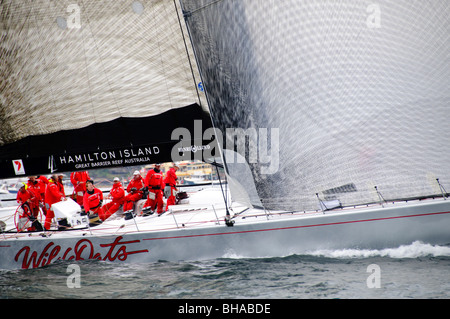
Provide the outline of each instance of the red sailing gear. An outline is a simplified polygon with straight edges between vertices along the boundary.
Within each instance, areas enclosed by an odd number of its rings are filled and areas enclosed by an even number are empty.
[[[76,199],[77,203],[81,206],[83,205],[83,198],[84,194],[86,191],[86,181],[91,179],[87,171],[83,171],[81,172],[72,172],[70,178],[72,184],[73,184],[74,188],[74,192],[76,195]]]
[[[34,185],[27,184],[27,186],[25,189],[18,191],[17,196],[17,201],[22,204],[29,200],[30,208],[34,209],[35,208],[39,209],[39,200],[40,198],[39,193],[39,189],[35,188]]]
[[[156,187],[155,189],[159,188],[162,189],[164,188],[164,183],[163,174],[161,170],[157,169],[153,169],[149,171],[148,172],[145,179],[145,186],[152,188]]]
[[[17,192],[16,199],[18,203],[22,205],[23,204],[27,202],[31,205],[35,200],[35,196],[34,192],[33,192],[28,189],[26,189],[24,188]]]
[[[171,205],[175,205],[176,201],[176,193],[177,189],[176,188],[177,180],[176,171],[174,167],[170,168],[166,175],[166,177],[164,181],[166,185],[167,186],[165,187],[170,186],[170,193],[167,200],[166,211],[167,211],[169,206]]]
[[[176,187],[177,181],[177,177],[175,167],[174,169],[173,167],[169,169],[166,175],[166,177],[164,181],[166,185],[168,185],[172,187]]]
[[[113,214],[118,211],[121,205],[123,205],[125,196],[125,191],[121,183],[119,182],[115,182],[110,192],[110,197],[112,198],[111,202],[108,203],[103,206],[103,218],[105,218],[101,220],[105,220],[108,218]]]
[[[36,180],[38,183],[40,198],[40,200],[42,204],[42,209],[45,216],[47,214],[47,210],[45,204],[45,195],[47,184],[49,183],[48,179],[44,176],[37,176]]]
[[[41,195],[40,191],[39,182],[38,180],[34,180],[34,181],[30,179],[27,183],[28,189],[28,190],[32,190],[35,195],[37,199],[37,203],[38,205],[41,200]]]
[[[65,193],[64,184],[63,186],[62,176],[59,176],[58,179],[57,183],[60,193],[63,194],[64,197],[66,197]]]
[[[51,225],[51,222],[54,217],[54,213],[51,208],[52,205],[65,199],[65,197],[59,190],[59,188],[55,181],[51,179],[48,184],[46,189],[45,198],[45,204],[47,209],[47,213],[44,226],[45,229],[49,230]]]
[[[125,191],[121,183],[119,182],[115,182],[117,183],[114,183],[112,188],[110,192],[111,198],[112,196],[112,201],[116,202],[120,205],[122,205],[124,202],[125,195]]]
[[[149,207],[153,210],[157,209],[158,214],[161,214],[163,211],[163,204],[164,206],[163,197],[163,191],[164,187],[163,174],[161,170],[155,168],[149,171],[146,176],[145,180],[145,184],[148,188],[149,192],[147,200],[142,208]]]
[[[87,190],[83,197],[83,206],[86,213],[89,212],[98,214],[99,218],[103,220],[105,220],[101,217],[105,217],[104,216],[102,207],[103,195],[102,191],[97,188],[93,187],[95,188],[91,191]]]
[[[144,182],[143,178],[139,175],[136,179],[135,176],[130,182],[127,187],[127,189],[128,195],[125,196],[123,209],[124,211],[131,210],[133,209],[134,203],[141,199],[143,194],[143,192],[139,190],[144,187]]]
[[[46,177],[41,175],[42,176],[38,176],[36,180],[39,181],[40,193],[45,195],[45,193],[46,187],[49,182],[49,181]]]
[[[139,175],[136,179],[135,176],[130,182],[127,187],[127,192],[130,193],[132,188],[136,188],[136,192],[139,192],[142,196],[142,191],[139,190],[145,186],[143,178],[140,176]]]
[[[16,197],[17,201],[20,205],[27,204],[30,210],[28,210],[28,208],[22,206],[23,210],[23,212],[19,217],[19,218],[30,217],[29,214],[37,218],[39,214],[39,199],[37,194],[33,188],[21,188],[17,193]],[[36,227],[32,226],[27,229],[29,231],[34,231]]]

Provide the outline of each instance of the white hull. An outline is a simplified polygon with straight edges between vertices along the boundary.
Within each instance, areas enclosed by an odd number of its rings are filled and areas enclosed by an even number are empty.
[[[154,262],[160,260],[174,261],[185,260],[196,260],[226,257],[269,257],[303,253],[320,249],[371,248],[376,249],[399,246],[417,241],[421,241],[432,244],[450,244],[450,200],[435,199],[414,202],[389,204],[382,207],[378,205],[358,209],[354,208],[326,212],[298,213],[273,213],[268,215],[263,211],[255,209],[246,210],[234,218],[235,222],[234,227],[227,227],[224,222],[225,211],[223,205],[215,205],[214,209],[200,204],[175,206],[177,210],[160,216],[139,217],[129,220],[120,219],[106,222],[90,229],[46,232],[46,238],[40,233],[3,234],[0,240],[0,269],[29,268],[39,267],[61,260],[100,259],[113,262]],[[244,208],[234,207],[235,214]]]

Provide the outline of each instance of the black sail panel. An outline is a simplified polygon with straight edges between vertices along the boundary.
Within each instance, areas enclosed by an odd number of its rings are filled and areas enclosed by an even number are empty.
[[[192,133],[189,140],[192,145],[200,146],[205,145],[209,146],[210,140],[203,140],[202,135],[194,135],[196,131],[211,128],[210,116],[197,103],[189,106],[171,110],[152,117],[130,118],[120,118],[107,122],[93,124],[85,128],[61,131],[49,134],[36,136],[30,136],[13,143],[0,147],[0,177],[11,177],[23,175],[35,175],[110,167],[140,165],[186,159],[190,160],[194,159],[193,154],[187,152],[180,154],[177,149],[179,142],[178,136],[172,136],[173,131],[182,128]],[[180,156],[175,158],[173,152]]]

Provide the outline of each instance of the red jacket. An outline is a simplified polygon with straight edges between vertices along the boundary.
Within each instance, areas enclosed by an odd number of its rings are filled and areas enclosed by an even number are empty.
[[[20,191],[17,192],[17,196],[16,197],[17,201],[19,204],[23,204],[29,200],[30,200],[30,206],[32,207],[36,205],[39,205],[38,200],[38,199],[35,194],[31,189],[26,189],[24,192]]]
[[[169,185],[173,187],[176,187],[177,182],[177,178],[175,168],[170,168],[166,175],[166,177],[164,181],[166,185]]]
[[[145,186],[146,186],[150,189],[164,189],[164,183],[163,174],[161,170],[155,171],[155,169],[151,169],[147,174],[145,180]]]
[[[58,186],[54,181],[50,180],[49,184],[47,186],[45,194],[45,203],[50,207],[55,203],[60,202],[65,196],[59,191],[59,187]]]
[[[58,180],[57,184],[60,192],[65,198],[65,191],[64,186],[62,182],[62,180],[58,179]]]
[[[127,188],[127,192],[130,193],[132,188],[136,188],[136,192],[134,193],[138,192],[142,194],[142,191],[140,191],[144,186],[144,181],[142,177],[140,175],[138,179],[135,179],[134,176],[128,185]]]
[[[112,196],[112,201],[121,205],[123,204],[125,195],[125,191],[121,183],[119,182],[115,183],[114,183],[112,188],[110,192],[111,198]]]
[[[49,180],[44,176],[40,175],[42,176],[37,177],[36,180],[39,183],[37,184],[39,187],[40,191],[39,191],[41,195],[41,200],[43,200],[45,195],[47,185],[49,184]]]
[[[93,191],[91,193],[87,190],[83,197],[83,205],[85,212],[87,212],[101,206],[103,199],[103,195],[102,191],[97,188],[94,187]]]
[[[28,189],[29,190],[31,190],[34,194],[36,197],[37,202],[38,202],[42,200],[41,195],[40,185],[39,184],[43,183],[39,180],[35,180],[35,182],[33,182],[30,180],[29,179],[27,183]]]
[[[90,177],[87,171],[82,171],[80,172],[72,172],[70,178],[72,184],[73,184],[75,193],[76,192],[81,191],[84,193],[86,190],[86,181],[90,179]]]

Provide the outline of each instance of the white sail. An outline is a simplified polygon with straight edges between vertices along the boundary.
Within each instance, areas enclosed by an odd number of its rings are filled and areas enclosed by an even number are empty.
[[[449,23],[450,6],[447,0],[419,1],[278,1],[201,1],[183,0],[185,14],[203,79],[215,125],[223,131],[230,127],[279,129],[279,168],[273,175],[260,172],[261,165],[253,165],[253,173],[259,194],[265,207],[302,210],[318,208],[318,199],[339,199],[344,206],[379,201],[375,186],[385,199],[416,197],[440,194],[436,177],[444,184],[450,185],[450,172],[448,168],[450,132],[448,109],[450,104]]]

